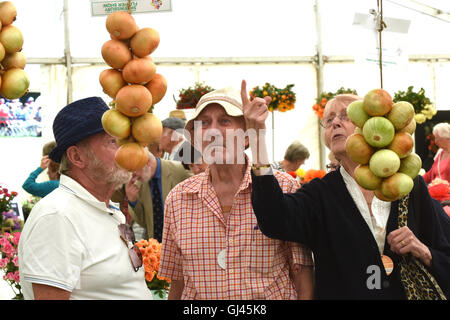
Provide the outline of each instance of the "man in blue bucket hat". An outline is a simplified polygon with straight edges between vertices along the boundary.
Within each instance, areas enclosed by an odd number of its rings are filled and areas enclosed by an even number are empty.
[[[146,286],[142,264],[142,256],[135,243],[134,235],[129,226],[125,224],[125,218],[119,208],[119,204],[110,201],[111,197],[115,190],[131,178],[131,174],[115,164],[114,158],[117,147],[115,140],[103,130],[101,119],[103,113],[109,109],[100,97],[90,97],[73,102],[62,109],[55,118],[53,125],[53,132],[57,145],[49,155],[53,161],[60,163],[60,186],[44,198],[33,208],[23,230],[19,243],[20,280],[25,299],[152,299],[151,293]]]

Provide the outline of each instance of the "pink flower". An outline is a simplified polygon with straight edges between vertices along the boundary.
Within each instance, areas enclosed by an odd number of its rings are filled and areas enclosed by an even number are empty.
[[[14,266],[19,267],[19,260],[18,256],[15,256],[12,261],[14,265]]]
[[[12,244],[8,242],[7,244],[3,246],[3,250],[2,250],[6,255],[8,257],[12,257],[16,252],[15,248],[11,245]]]
[[[18,245],[21,234],[21,232],[17,232],[13,234],[13,236],[12,240],[11,240],[13,244]]]
[[[4,247],[7,243],[9,243],[8,239],[3,237],[0,237],[0,247]]]
[[[12,272],[10,272],[6,274],[6,279],[9,280],[14,280],[14,273]]]
[[[18,283],[20,282],[20,278],[19,271],[15,271],[13,276],[13,280],[17,283]]]
[[[5,259],[0,259],[0,268],[2,268],[6,267],[7,263],[8,265],[9,259],[7,258],[3,258]]]

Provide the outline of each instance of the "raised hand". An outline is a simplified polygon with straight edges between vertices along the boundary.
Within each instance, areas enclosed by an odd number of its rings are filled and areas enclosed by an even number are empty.
[[[142,184],[139,179],[139,177],[135,174],[134,173],[132,177],[130,180],[125,186],[125,192],[128,199],[128,201],[133,202],[137,200],[140,189],[140,187]]]
[[[251,101],[249,100],[246,85],[246,81],[242,79],[241,88],[241,95],[243,106],[243,111],[247,129],[253,129],[257,130],[266,128],[265,123],[269,113],[268,109],[268,105],[271,101],[271,97],[267,96],[263,98],[256,97]]]
[[[252,154],[252,163],[258,165],[265,165],[269,163],[269,161],[265,139],[265,129],[266,127],[265,122],[269,114],[268,105],[271,101],[271,97],[267,96],[263,98],[258,97],[250,101],[248,97],[246,85],[246,81],[244,79],[241,84],[241,97],[243,105],[243,111],[246,124],[246,128],[249,139],[249,143]]]
[[[44,170],[48,167],[50,163],[50,159],[48,155],[44,156],[41,159],[40,167]]]

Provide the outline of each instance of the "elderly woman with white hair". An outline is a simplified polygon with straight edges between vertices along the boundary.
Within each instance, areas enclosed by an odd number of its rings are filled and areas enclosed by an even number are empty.
[[[268,113],[267,102],[259,98],[248,100],[245,80],[242,82],[241,92],[247,128],[255,130],[257,143],[250,143],[252,154],[252,204],[261,232],[268,237],[286,241],[298,242],[307,246],[313,251],[315,267],[315,291],[317,299],[445,299],[450,296],[450,247],[447,236],[450,232],[450,219],[430,196],[426,185],[422,178],[418,177],[412,192],[403,198],[393,202],[386,202],[377,198],[372,191],[360,187],[354,178],[354,170],[358,164],[352,161],[345,151],[346,139],[354,132],[355,126],[347,116],[346,109],[350,103],[362,99],[353,95],[338,95],[326,104],[322,122],[325,143],[340,163],[339,168],[330,172],[321,179],[314,179],[294,193],[284,193],[280,188],[269,165],[264,133],[265,123]]]
[[[450,181],[450,124],[445,122],[435,125],[432,132],[435,138],[435,143],[440,149],[437,151],[433,165],[429,171],[425,173],[423,177],[426,183],[432,182],[435,178],[439,178],[445,180]]]

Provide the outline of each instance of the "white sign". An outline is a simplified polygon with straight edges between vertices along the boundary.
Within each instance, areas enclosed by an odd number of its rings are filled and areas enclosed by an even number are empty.
[[[406,65],[408,63],[407,46],[407,35],[411,21],[392,18],[382,18],[387,25],[382,32],[382,59],[383,67],[390,67],[394,66],[399,67]],[[369,15],[356,13],[354,18],[353,25],[359,30],[355,36],[358,44],[355,48],[355,63],[379,64],[379,37],[376,20],[373,15]]]
[[[108,1],[104,0],[91,0],[91,15],[94,16],[108,15],[114,12],[119,11],[128,11],[128,0],[112,0]],[[135,0],[130,2],[131,13],[157,12],[162,11],[171,11],[171,0]]]

